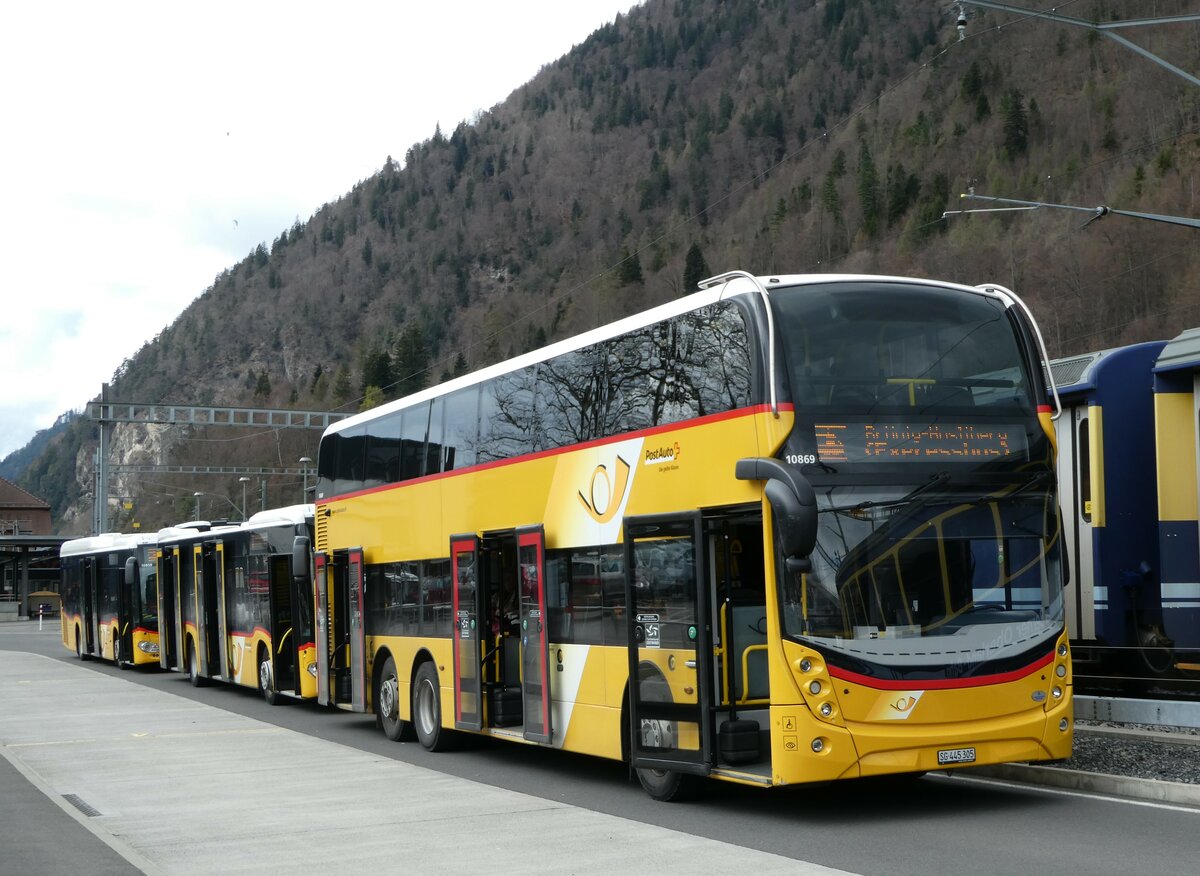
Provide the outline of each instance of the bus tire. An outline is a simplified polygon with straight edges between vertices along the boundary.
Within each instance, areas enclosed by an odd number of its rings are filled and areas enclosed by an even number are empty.
[[[416,736],[413,724],[400,718],[399,707],[399,688],[396,667],[393,657],[387,657],[376,683],[374,694],[374,702],[377,726],[387,738],[393,741],[412,741]]]
[[[412,690],[412,717],[418,739],[423,747],[430,751],[437,752],[449,750],[454,747],[455,733],[442,726],[440,698],[440,688],[437,671],[432,662],[424,662],[418,667]]]
[[[125,660],[125,655],[122,654],[120,636],[113,638],[113,646],[114,662],[119,670],[125,670],[129,668],[129,664]]]
[[[699,776],[672,771],[647,768],[637,768],[636,773],[643,788],[654,800],[662,802],[684,802],[695,798],[700,790],[701,780]]]
[[[189,681],[193,687],[202,687],[207,685],[207,680],[199,675],[198,666],[198,659],[194,643],[189,643],[187,664]]]
[[[85,653],[83,646],[82,630],[77,626],[75,630],[75,647],[77,656],[81,662],[89,659],[89,655]]]
[[[258,688],[267,703],[273,706],[278,704],[281,696],[275,688],[272,662],[265,648],[259,648],[257,671]]]

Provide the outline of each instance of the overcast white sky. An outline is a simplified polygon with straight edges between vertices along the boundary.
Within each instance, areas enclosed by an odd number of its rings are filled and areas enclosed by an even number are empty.
[[[389,154],[400,162],[409,147],[496,104],[599,27],[638,4],[633,0],[463,0],[344,0],[340,3],[266,0],[203,3],[40,0],[6,6],[0,42],[0,361],[0,459],[20,447],[63,412],[84,407],[123,361],[177,317],[226,268],[377,171]]]

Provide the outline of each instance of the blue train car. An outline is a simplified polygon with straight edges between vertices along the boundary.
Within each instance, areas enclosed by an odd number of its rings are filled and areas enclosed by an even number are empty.
[[[1141,662],[1137,669],[1161,672],[1169,668],[1160,587],[1156,485],[1154,369],[1165,342],[1155,341],[1053,361],[1050,366],[1064,409],[1057,423],[1060,496],[1063,517],[1065,546],[1070,565],[1070,582],[1066,593],[1068,628],[1077,646],[1073,650],[1077,662],[1103,665],[1105,673]],[[1193,532],[1195,524],[1195,485],[1193,477],[1192,500]]]
[[[1189,672],[1200,672],[1200,516],[1198,512],[1198,418],[1200,414],[1200,327],[1182,333],[1166,344],[1158,355],[1153,374],[1158,504],[1157,513],[1163,630],[1173,650],[1173,668]]]

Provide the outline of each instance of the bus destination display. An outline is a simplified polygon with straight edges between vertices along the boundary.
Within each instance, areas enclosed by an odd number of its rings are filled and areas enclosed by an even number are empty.
[[[1023,426],[1015,424],[928,423],[921,424],[905,422],[875,423],[857,423],[840,422],[813,424],[818,458],[823,463],[885,462],[898,461],[953,461],[976,462],[1000,458],[1027,451],[1027,442]]]

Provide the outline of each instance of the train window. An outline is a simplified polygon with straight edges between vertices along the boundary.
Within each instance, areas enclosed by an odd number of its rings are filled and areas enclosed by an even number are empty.
[[[1088,418],[1084,417],[1078,422],[1077,443],[1077,456],[1079,461],[1078,484],[1079,509],[1083,519],[1089,523],[1092,521],[1091,490],[1090,472],[1091,468],[1091,450]]]

